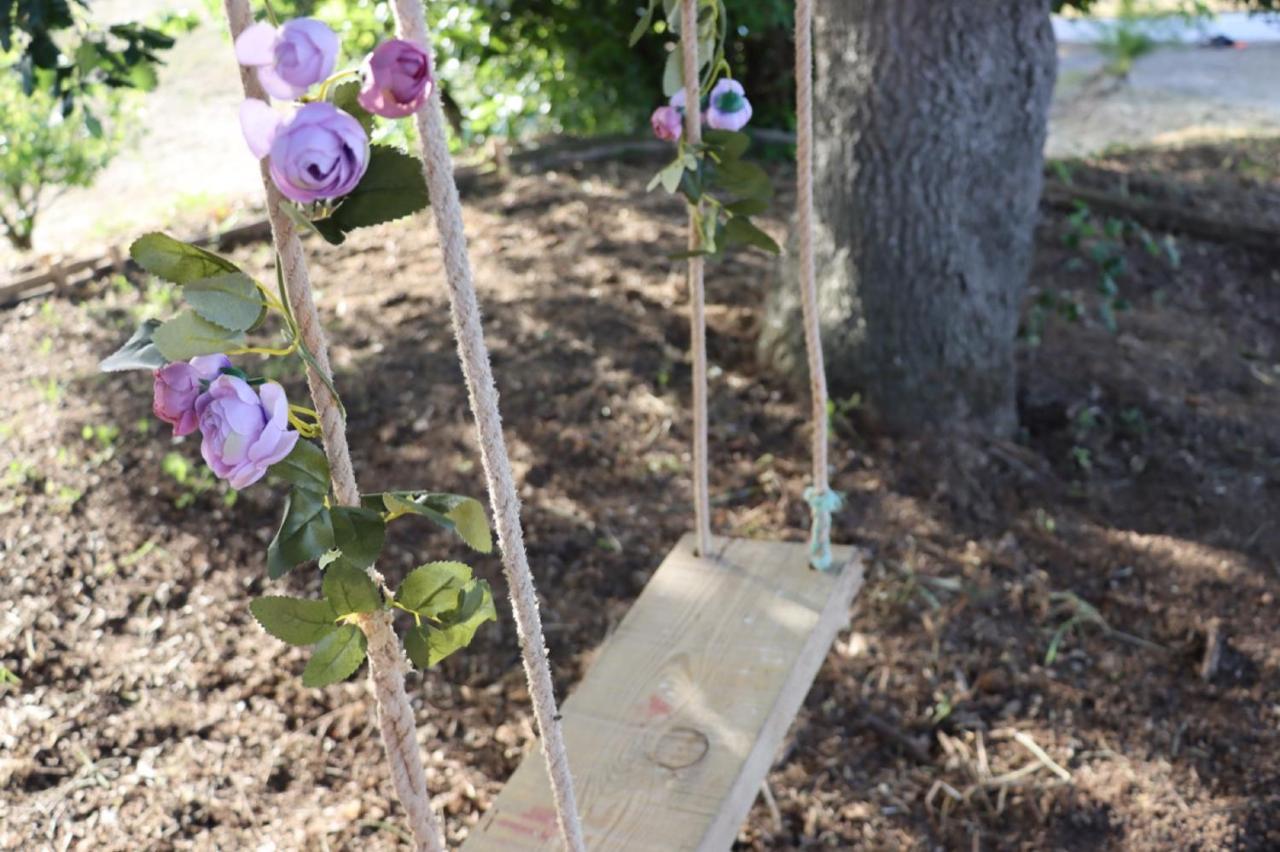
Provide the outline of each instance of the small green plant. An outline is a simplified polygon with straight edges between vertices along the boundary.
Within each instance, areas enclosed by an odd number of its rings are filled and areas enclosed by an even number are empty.
[[[1119,14],[1115,21],[1100,26],[1101,31],[1097,49],[1106,60],[1105,73],[1119,79],[1127,79],[1136,60],[1149,54],[1157,48],[1158,42],[1151,32],[1151,15],[1142,12],[1137,0],[1121,0]]]
[[[828,399],[827,406],[828,423],[833,428],[848,425],[852,414],[862,408],[863,400],[860,393],[855,392],[844,399]]]
[[[62,399],[64,392],[64,387],[55,377],[49,377],[47,380],[31,379],[31,385],[40,392],[42,398],[48,403],[54,405],[58,404]]]
[[[29,462],[18,460],[13,460],[8,464],[4,478],[0,480],[0,485],[7,487],[15,487],[37,479],[37,472],[35,466]]]
[[[1121,295],[1119,285],[1129,273],[1126,255],[1131,240],[1136,242],[1152,257],[1162,261],[1174,271],[1181,267],[1181,255],[1174,237],[1168,235],[1158,239],[1135,222],[1113,217],[1099,219],[1087,204],[1077,201],[1074,209],[1067,219],[1067,229],[1062,238],[1063,245],[1076,253],[1066,262],[1066,270],[1079,272],[1092,270],[1097,276],[1097,296],[1092,306],[1082,293],[1043,288],[1032,300],[1022,332],[1023,339],[1032,346],[1038,346],[1049,321],[1054,315],[1073,323],[1083,322],[1092,312],[1107,330],[1114,333],[1119,329],[1117,315],[1131,308],[1131,304]]]
[[[162,471],[173,479],[183,490],[174,500],[175,508],[185,509],[193,505],[203,494],[218,487],[219,481],[206,466],[193,464],[179,452],[171,451],[164,457],[161,467]],[[226,507],[234,505],[239,493],[232,489],[227,489],[221,498]]]
[[[1064,643],[1071,633],[1090,625],[1100,628],[1108,637],[1120,640],[1144,649],[1162,651],[1167,650],[1161,645],[1113,628],[1095,607],[1073,592],[1054,592],[1049,595],[1053,614],[1063,619],[1053,631],[1049,643],[1044,660],[1044,665],[1051,666],[1057,659]]]
[[[9,73],[0,77],[0,115],[4,116],[3,130],[0,134],[0,226],[12,247],[19,251],[31,251],[38,214],[56,197],[69,188],[88,186],[125,143],[127,122],[125,95],[108,89],[99,96],[95,114],[108,118],[105,126],[97,117],[90,121],[82,105],[65,114],[61,103],[42,90],[24,96],[18,79]]]
[[[87,441],[96,441],[102,449],[110,449],[119,436],[121,431],[119,427],[111,424],[102,424],[92,425],[86,424],[82,429],[82,438]]]
[[[6,688],[11,686],[20,688],[22,680],[5,666],[0,663],[0,688]]]
[[[90,467],[95,468],[114,457],[116,450],[116,442],[121,433],[120,427],[110,424],[99,424],[93,425],[87,424],[82,428],[81,435],[84,441],[97,445],[97,449],[88,461]]]

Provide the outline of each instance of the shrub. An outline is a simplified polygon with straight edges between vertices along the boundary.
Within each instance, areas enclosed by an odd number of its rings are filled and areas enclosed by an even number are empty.
[[[36,89],[29,96],[22,93],[19,79],[6,74],[0,81],[0,115],[5,116],[0,128],[0,224],[9,243],[19,251],[31,250],[33,232],[39,212],[67,188],[87,186],[118,151],[124,141],[123,126],[124,94],[106,89],[99,97],[93,114],[87,113],[85,103],[78,103],[64,116],[61,102],[45,90]]]

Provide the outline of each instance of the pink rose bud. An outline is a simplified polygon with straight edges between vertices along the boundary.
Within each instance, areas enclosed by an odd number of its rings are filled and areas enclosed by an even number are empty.
[[[424,50],[414,43],[399,38],[380,43],[366,59],[362,67],[363,84],[357,100],[363,108],[371,113],[388,118],[402,118],[415,112],[431,94],[433,81],[430,58]]]
[[[325,80],[333,73],[339,49],[338,36],[325,24],[312,18],[296,18],[277,28],[267,23],[257,23],[244,30],[234,43],[239,64],[255,68],[259,80],[266,92],[276,99],[291,100],[303,95],[310,86]]]
[[[752,115],[752,106],[745,96],[743,87],[737,81],[730,79],[722,79],[715,86],[710,95],[706,119],[707,125],[714,129],[733,131],[738,131],[748,123]]]
[[[656,109],[651,116],[651,123],[655,136],[660,140],[674,142],[680,140],[683,130],[683,117],[680,110],[673,106],[664,106]]]
[[[288,456],[299,438],[299,432],[289,429],[287,398],[282,387],[274,382],[263,383],[259,392],[238,376],[224,374],[213,380],[208,389],[196,402],[196,411],[202,436],[201,452],[205,461],[218,477],[227,480],[233,489],[241,490],[260,480],[271,466]]]
[[[154,390],[153,411],[158,418],[173,426],[173,434],[178,437],[192,433],[197,428],[196,401],[202,391],[201,381],[210,382],[218,376],[222,368],[231,366],[231,362],[224,354],[194,357],[190,362],[173,362],[156,371],[154,375]]]
[[[256,157],[269,156],[269,172],[275,184],[288,199],[304,203],[344,196],[356,187],[368,167],[369,141],[364,129],[354,117],[326,102],[307,103],[285,120],[263,101],[247,100],[240,107],[240,118],[246,142]]]

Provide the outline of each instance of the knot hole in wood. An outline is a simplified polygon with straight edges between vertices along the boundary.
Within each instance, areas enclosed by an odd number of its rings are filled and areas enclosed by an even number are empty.
[[[648,755],[651,762],[670,770],[678,770],[687,768],[696,764],[704,759],[709,751],[710,741],[706,734],[694,728],[685,726],[676,726],[665,732],[654,744]]]

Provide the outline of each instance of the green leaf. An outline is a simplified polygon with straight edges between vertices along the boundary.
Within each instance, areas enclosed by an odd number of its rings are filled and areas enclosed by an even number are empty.
[[[662,84],[664,96],[669,98],[683,87],[682,53],[677,44],[674,49],[669,50],[664,68]]]
[[[395,595],[395,601],[402,606],[421,615],[433,618],[457,606],[456,593],[462,591],[472,578],[472,569],[460,562],[440,561],[425,564],[417,568],[405,577]]]
[[[439,494],[430,496],[429,503],[442,509],[444,515],[454,523],[457,532],[464,542],[474,550],[481,553],[491,553],[493,546],[488,519],[482,504],[473,498],[449,494]]]
[[[439,624],[420,623],[405,634],[404,644],[411,661],[420,668],[427,668],[436,664],[458,650],[469,645],[480,625],[487,621],[496,621],[497,616],[490,587],[485,580],[472,580],[462,589],[450,589],[441,596],[452,599],[453,608],[438,614]]]
[[[367,640],[362,631],[353,625],[343,625],[322,639],[305,669],[302,678],[304,685],[310,687],[322,687],[344,680],[354,673],[366,656]]]
[[[703,140],[707,147],[716,151],[720,154],[722,162],[739,160],[750,146],[750,138],[746,133],[722,130],[709,129],[703,133]]]
[[[327,600],[310,600],[287,597],[270,596],[255,598],[250,604],[250,610],[257,622],[271,635],[291,645],[302,646],[316,643],[337,628],[336,620],[339,615]]]
[[[665,191],[669,193],[675,193],[679,187],[682,179],[686,171],[684,161],[677,159],[664,168],[658,175],[658,179]]]
[[[196,356],[218,353],[245,346],[244,332],[233,332],[207,321],[194,312],[187,310],[162,323],[153,333],[153,341],[160,353],[170,361],[184,361]]]
[[[357,98],[361,88],[361,82],[353,80],[331,88],[329,99],[334,106],[357,119],[367,134],[372,133],[375,117],[361,106]]]
[[[316,444],[306,440],[298,440],[290,454],[269,469],[270,473],[287,481],[298,488],[321,495],[327,494],[330,487],[330,470],[324,450]]]
[[[774,254],[779,254],[781,250],[777,243],[766,233],[753,224],[746,216],[735,216],[728,221],[725,227],[724,235],[726,245],[744,244],[753,246]]]
[[[492,539],[487,517],[483,505],[473,498],[455,494],[405,491],[366,495],[364,503],[367,508],[376,508],[379,497],[387,512],[393,515],[413,514],[427,517],[443,527],[454,531],[473,549],[482,553],[492,552]]]
[[[100,362],[99,369],[104,372],[112,372],[137,369],[154,370],[164,366],[168,361],[153,342],[153,334],[162,323],[158,320],[145,320],[124,345],[115,352]]]
[[[374,612],[382,607],[382,597],[374,583],[363,570],[339,559],[325,569],[322,587],[326,600],[339,615]]]
[[[344,420],[347,418],[347,413],[344,405],[328,372],[321,368],[305,344],[300,342],[297,353],[300,358],[310,369],[312,375],[324,384],[331,394],[333,399],[337,404]]]
[[[733,161],[720,164],[713,171],[712,182],[729,193],[740,198],[766,200],[772,197],[773,190],[767,174],[762,168],[752,163],[740,161]]]
[[[324,504],[324,495],[296,487],[291,491],[287,501],[281,526],[268,548],[268,571],[271,578],[280,578],[298,564],[318,559],[334,546],[334,532],[329,513]]]
[[[379,512],[361,508],[344,506],[331,509],[331,516],[335,539],[334,546],[342,552],[342,561],[362,570],[373,564],[381,552],[385,538],[385,522]]]
[[[454,524],[441,512],[426,504],[425,500],[428,494],[415,492],[387,492],[379,494],[367,495],[367,499],[379,499],[383,507],[391,516],[407,514],[412,514],[426,517],[449,530],[454,530]]]
[[[197,247],[177,240],[161,233],[151,233],[139,238],[130,246],[130,255],[143,269],[165,280],[182,285],[204,278],[227,272],[239,272],[238,267],[221,257]]]
[[[220,274],[190,282],[183,289],[183,296],[199,316],[206,320],[232,332],[248,331],[266,318],[267,306],[253,281],[241,272]]]
[[[766,199],[745,199],[724,206],[726,211],[734,216],[751,216],[760,214],[766,212],[770,206]]]
[[[644,12],[629,36],[629,47],[634,47],[649,30],[652,25],[652,19],[656,8],[657,0],[649,0],[648,5]]]
[[[480,625],[487,621],[497,621],[497,616],[489,584],[483,580],[474,580],[458,595],[458,606],[456,610],[442,615],[443,626],[430,625],[427,636],[428,665],[434,665],[455,652],[469,645]]]
[[[413,665],[421,669],[429,668],[431,664],[431,658],[429,646],[430,627],[426,623],[416,625],[408,630],[404,637],[404,645],[408,656]]]
[[[424,208],[429,201],[421,163],[418,159],[389,146],[372,146],[369,165],[360,182],[329,217],[312,221],[318,232],[329,242],[336,245],[344,241],[347,233],[357,228],[379,224],[410,215]]]

